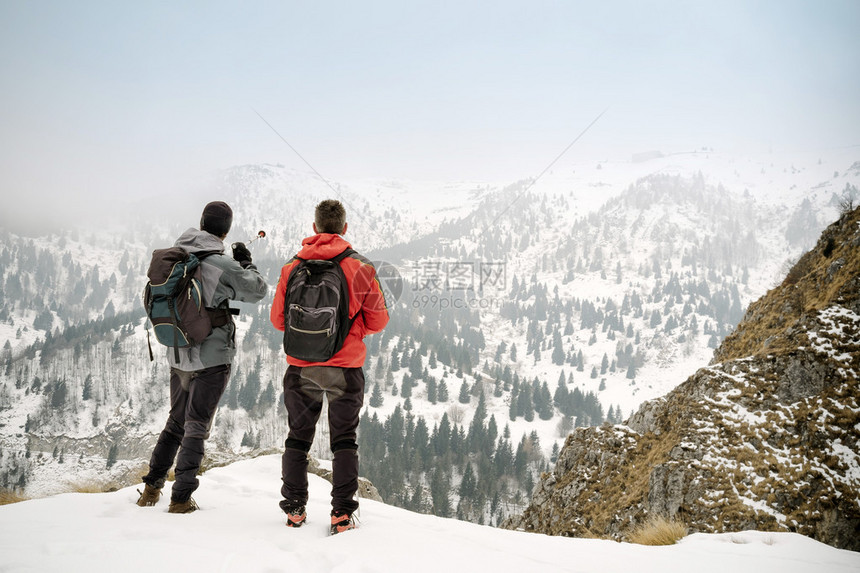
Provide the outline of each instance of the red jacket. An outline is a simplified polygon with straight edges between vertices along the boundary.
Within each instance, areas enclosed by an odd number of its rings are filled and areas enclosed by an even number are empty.
[[[349,314],[351,319],[355,317],[354,321],[342,348],[330,360],[320,363],[308,362],[287,356],[288,364],[301,367],[310,366],[363,367],[366,355],[366,349],[363,339],[365,335],[381,331],[389,321],[389,316],[384,295],[378,280],[375,269],[371,262],[356,252],[343,259],[340,263],[346,277],[349,293]],[[322,233],[303,239],[302,248],[296,256],[304,259],[331,259],[352,246],[339,235],[333,234]],[[288,281],[291,271],[300,261],[295,257],[282,267],[270,315],[270,319],[274,327],[281,331],[285,329],[284,307]]]

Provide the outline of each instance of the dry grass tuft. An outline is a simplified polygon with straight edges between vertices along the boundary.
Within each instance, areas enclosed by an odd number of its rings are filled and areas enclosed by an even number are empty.
[[[109,485],[105,482],[75,482],[69,484],[68,492],[77,493],[103,493],[111,491],[116,491],[116,487]]]
[[[7,490],[0,490],[0,505],[4,505],[16,503],[30,499],[23,495],[13,491]]]
[[[687,529],[684,524],[674,519],[670,519],[661,515],[650,517],[644,524],[637,527],[629,536],[630,542],[638,544],[655,546],[660,545],[672,545],[687,535]]]
[[[140,476],[144,475],[148,469],[148,464],[144,464],[140,466],[130,469],[122,475],[118,475],[101,479],[96,478],[92,479],[81,479],[74,481],[66,481],[64,491],[71,493],[102,493],[118,491],[119,489],[140,483]],[[174,479],[172,471],[169,473],[169,479]]]

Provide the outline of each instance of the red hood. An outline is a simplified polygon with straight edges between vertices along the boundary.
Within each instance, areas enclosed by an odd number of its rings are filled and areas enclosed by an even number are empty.
[[[303,259],[330,259],[340,254],[346,249],[352,246],[338,234],[321,233],[310,237],[305,238],[302,242],[302,249],[298,252],[298,256]]]

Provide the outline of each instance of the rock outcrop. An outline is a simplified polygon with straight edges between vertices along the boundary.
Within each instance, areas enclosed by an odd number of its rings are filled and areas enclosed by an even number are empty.
[[[541,477],[526,512],[505,522],[508,528],[579,537],[594,536],[621,539],[651,515],[660,514],[683,521],[691,531],[720,532],[750,529],[799,532],[836,547],[860,550],[860,318],[860,209],[853,209],[824,231],[817,245],[794,265],[782,284],[751,305],[735,332],[715,351],[714,360],[664,397],[646,403],[623,425],[579,429],[568,437],[554,471]]]
[[[357,494],[359,498],[369,499],[380,502],[384,501],[377,489],[370,480],[359,476],[358,481],[358,489]],[[318,476],[332,483],[333,474],[332,470],[322,467],[319,461],[315,458],[309,456],[309,461],[308,472]]]

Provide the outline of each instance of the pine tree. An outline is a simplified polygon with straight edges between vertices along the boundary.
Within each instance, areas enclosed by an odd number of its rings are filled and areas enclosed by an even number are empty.
[[[498,426],[496,421],[494,413],[490,418],[488,423],[486,432],[487,444],[485,444],[489,447],[489,451],[484,451],[488,455],[492,454],[492,450],[495,446],[496,439],[498,438]]]
[[[511,444],[509,440],[510,438],[509,430],[506,425],[507,436],[500,440],[493,457],[493,468],[495,477],[499,478],[507,474],[511,474],[513,467],[514,456]]]
[[[438,402],[443,403],[447,403],[449,399],[447,384],[444,380],[439,384],[437,395],[438,395]]]
[[[525,391],[521,393],[523,396],[523,416],[527,422],[533,422],[535,413],[533,399],[531,391]]]
[[[106,468],[109,469],[116,463],[118,454],[118,446],[114,443],[110,446],[109,450],[106,463]]]
[[[469,387],[465,380],[464,380],[461,386],[460,392],[459,394],[458,401],[463,404],[469,404],[471,397],[469,391]]]
[[[463,478],[462,478],[459,490],[459,494],[461,498],[473,498],[477,492],[477,484],[474,472],[471,463],[467,463],[464,472]]]
[[[384,397],[380,388],[378,384],[374,384],[372,393],[369,401],[369,405],[374,408],[378,408],[382,406],[384,402]]]
[[[485,396],[482,392],[479,396],[479,401],[472,419],[467,436],[468,445],[471,452],[477,452],[482,449],[486,435],[486,429],[483,425],[487,415]]]
[[[543,420],[551,420],[554,414],[553,407],[553,398],[549,390],[547,383],[543,382],[539,390],[536,394],[540,396],[540,408],[538,408],[538,415]]]
[[[563,411],[568,399],[568,394],[569,392],[566,385],[563,371],[557,384],[557,388],[553,396],[553,405]]]
[[[437,383],[434,377],[426,377],[427,396],[427,400],[432,404],[436,404],[438,397],[437,388]]]
[[[92,398],[92,375],[88,374],[85,380],[83,385],[82,396],[82,400],[86,401]]]
[[[260,381],[259,370],[254,369],[247,375],[245,383],[239,391],[238,398],[239,405],[248,412],[252,411],[256,407],[260,389]]]
[[[501,359],[503,354],[506,350],[507,349],[507,345],[505,341],[503,341],[498,345],[494,360],[496,361],[494,362],[501,362]]]
[[[263,407],[269,407],[275,405],[275,391],[273,383],[270,381],[261,395],[259,400],[259,404]]]
[[[391,452],[399,452],[403,446],[404,440],[405,421],[402,410],[399,403],[395,408],[392,414],[385,423],[388,451]]]
[[[408,509],[412,511],[420,513],[424,513],[423,489],[419,484],[413,489],[413,493],[410,500]]]
[[[230,409],[234,410],[238,408],[238,398],[239,392],[237,379],[239,378],[238,370],[237,369],[236,376],[230,376],[229,384],[226,393],[225,391],[227,405]]]
[[[451,514],[451,503],[449,495],[450,489],[450,479],[440,465],[436,467],[431,478],[430,487],[433,506],[433,514],[442,517],[449,517]]]
[[[517,448],[513,461],[513,466],[514,474],[520,482],[524,481],[526,476],[528,463],[526,451],[526,437],[524,434]]]
[[[51,404],[52,408],[57,409],[62,408],[65,404],[68,391],[66,381],[58,381],[53,384],[53,387],[51,397]]]
[[[565,354],[562,341],[561,336],[557,329],[553,338],[553,344],[554,348],[551,359],[553,363],[559,365],[563,365],[565,361]]]
[[[249,429],[243,435],[241,442],[241,447],[253,447],[254,443],[254,439],[253,434]]]
[[[405,374],[402,382],[400,395],[403,398],[407,399],[411,397],[412,393],[412,389],[413,385],[412,380],[409,374]]]
[[[42,312],[38,313],[34,319],[33,328],[37,330],[41,330],[49,332],[52,328],[54,319],[53,315],[49,309],[45,308]]]

